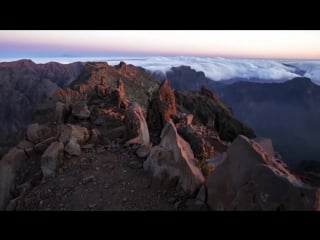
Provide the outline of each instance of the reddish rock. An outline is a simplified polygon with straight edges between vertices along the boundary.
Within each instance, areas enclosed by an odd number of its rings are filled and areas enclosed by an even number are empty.
[[[171,117],[177,115],[175,98],[173,90],[171,88],[168,79],[161,84],[158,90],[153,94],[148,110],[147,120],[148,124],[150,130],[154,136],[153,142],[156,144],[160,141],[159,137],[162,129],[163,129],[165,122],[172,118]]]
[[[120,78],[117,83],[117,88],[119,95],[119,102],[118,106],[119,108],[123,108],[126,109],[128,105],[128,101],[125,94],[124,85],[122,79]]]

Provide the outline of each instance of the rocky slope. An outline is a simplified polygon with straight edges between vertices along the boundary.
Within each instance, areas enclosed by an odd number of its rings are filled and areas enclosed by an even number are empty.
[[[312,186],[303,182],[299,176],[290,172],[277,154],[273,150],[272,142],[267,139],[248,139],[255,137],[253,131],[234,118],[229,108],[207,89],[202,89],[201,93],[174,91],[167,80],[160,84],[144,71],[123,63],[113,67],[105,63],[86,63],[80,75],[70,88],[57,91],[52,99],[46,101],[28,126],[18,145],[12,148],[0,161],[0,209],[13,210],[244,210],[319,210],[317,185]]]
[[[257,135],[271,138],[286,163],[293,168],[298,167],[301,161],[319,161],[320,157],[320,153],[317,142],[320,131],[317,122],[320,116],[319,108],[320,102],[320,87],[313,83],[310,79],[304,78],[296,78],[286,82],[280,83],[237,82],[232,84],[232,80],[225,84],[225,81],[220,82],[216,82],[206,78],[203,72],[196,71],[187,66],[173,67],[166,74],[170,83],[174,89],[183,90],[201,91],[201,86],[205,86],[212,91],[224,102],[231,107],[234,114],[238,119],[253,129]],[[192,105],[190,100],[189,105]]]
[[[14,138],[18,131],[24,127],[30,121],[34,111],[38,104],[49,97],[60,88],[66,86],[78,76],[83,67],[83,63],[62,64],[53,62],[45,64],[36,64],[30,60],[20,60],[18,61],[0,63],[0,133],[0,157],[1,155],[1,149],[3,149],[3,143],[8,144],[10,138]]]

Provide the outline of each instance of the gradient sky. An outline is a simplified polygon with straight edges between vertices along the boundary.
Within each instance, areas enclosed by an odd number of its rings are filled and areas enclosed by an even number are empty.
[[[42,31],[38,30],[34,31],[27,30],[21,31],[13,30],[15,31],[0,31],[0,58],[21,57],[54,57],[73,56],[77,57],[116,56],[131,56],[156,55],[175,56],[179,55],[196,56],[225,57],[254,58],[278,58],[301,59],[320,59],[320,31],[290,31],[278,30],[274,31],[256,30],[249,31],[245,30],[229,31],[231,30],[185,31],[171,30],[167,31],[143,30],[131,30],[127,31],[121,30],[90,30],[86,31],[64,30],[60,31],[54,30],[50,30]]]

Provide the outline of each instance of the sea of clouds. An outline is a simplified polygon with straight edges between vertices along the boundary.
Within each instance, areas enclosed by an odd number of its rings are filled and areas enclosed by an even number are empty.
[[[33,61],[37,63],[44,63],[54,61],[64,63],[69,63],[77,61],[105,61],[112,65],[116,65],[121,61],[138,66],[142,67],[150,71],[159,71],[164,73],[173,67],[177,67],[183,65],[189,66],[195,70],[204,72],[208,78],[218,81],[231,79],[235,78],[280,81],[278,82],[289,80],[295,77],[301,76],[310,77],[315,83],[320,83],[320,61],[285,60],[242,59],[210,57],[188,57],[184,56],[170,57],[165,57],[158,56],[154,57],[98,57],[50,58],[32,58]],[[0,59],[1,63],[5,59]]]

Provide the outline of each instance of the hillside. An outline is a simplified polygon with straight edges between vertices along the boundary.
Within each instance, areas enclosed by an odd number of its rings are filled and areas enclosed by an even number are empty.
[[[36,64],[30,60],[21,60],[17,61],[0,63],[0,124],[0,156],[2,156],[1,151],[10,140],[14,142],[16,135],[31,119],[35,109],[39,103],[46,99],[59,89],[67,85],[77,77],[82,69],[83,63],[78,62],[70,64],[63,64],[52,62],[45,64]]]
[[[0,161],[0,210],[85,210],[89,211],[106,210],[272,210],[319,210],[318,191],[318,181],[291,172],[273,148],[272,140],[264,138],[256,138],[253,131],[234,117],[229,107],[210,91],[203,87],[199,93],[174,91],[167,80],[160,84],[143,70],[123,63],[113,67],[105,63],[89,62],[76,80],[69,88],[56,91],[52,97],[41,104],[17,145],[12,148]]]

